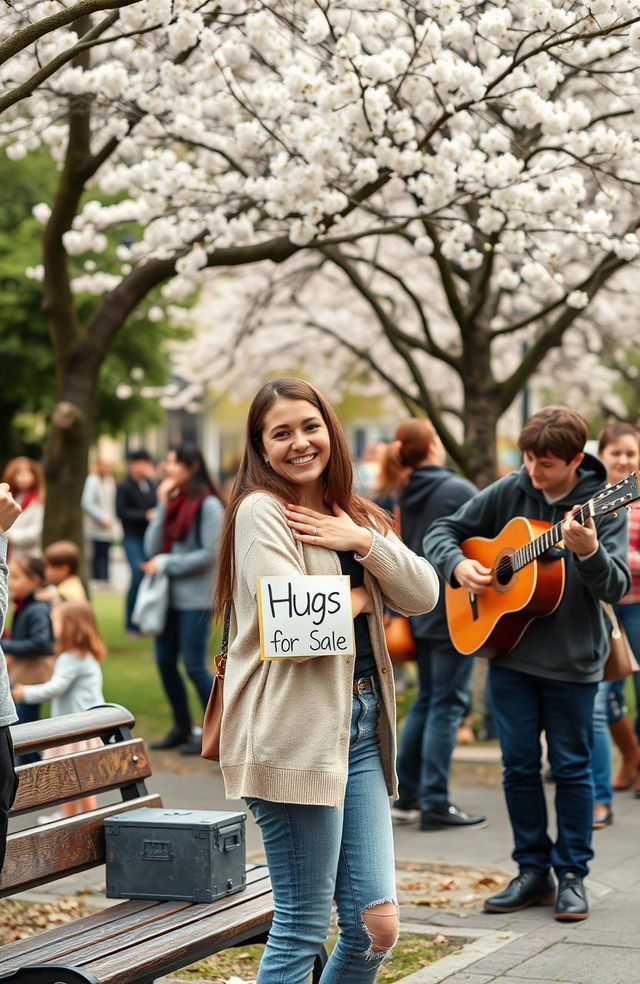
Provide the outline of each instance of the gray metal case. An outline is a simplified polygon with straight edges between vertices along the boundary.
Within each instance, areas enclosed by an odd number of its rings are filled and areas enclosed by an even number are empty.
[[[198,902],[210,902],[239,891],[245,887],[245,813],[234,812],[141,808],[107,818],[104,823],[106,846],[106,896],[112,898],[174,900]]]

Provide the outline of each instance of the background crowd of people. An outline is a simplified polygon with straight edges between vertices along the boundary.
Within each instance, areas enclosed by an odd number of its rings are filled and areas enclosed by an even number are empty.
[[[276,893],[276,917],[259,981],[278,971],[302,913],[286,905],[297,877],[281,858],[283,829],[293,837],[292,850],[298,858],[313,828],[326,845],[327,906],[308,908],[309,953],[300,951],[301,973],[323,931],[330,902],[342,894],[341,851],[348,850],[357,866],[363,839],[357,824],[389,831],[391,822],[418,823],[422,831],[484,825],[487,817],[459,808],[449,797],[449,773],[458,728],[471,709],[473,658],[459,654],[451,640],[444,607],[444,584],[463,587],[477,597],[492,583],[492,570],[465,556],[459,545],[470,536],[494,537],[513,515],[561,523],[566,580],[560,604],[546,618],[536,619],[509,653],[489,665],[489,695],[502,749],[505,793],[519,874],[505,891],[485,902],[486,911],[507,912],[532,904],[555,904],[556,919],[585,919],[589,909],[582,881],[592,855],[591,832],[613,823],[613,793],[631,788],[640,797],[640,712],[632,722],[625,706],[625,681],[600,682],[609,642],[602,602],[610,604],[636,655],[640,655],[640,504],[634,502],[629,516],[577,523],[573,513],[586,500],[640,468],[640,434],[633,423],[610,423],[600,434],[596,457],[585,452],[588,425],[579,414],[560,407],[545,408],[529,420],[518,438],[524,465],[480,492],[446,465],[444,449],[431,422],[423,418],[400,421],[393,441],[380,444],[356,473],[368,483],[374,504],[352,489],[353,470],[344,433],[331,406],[315,388],[288,377],[261,388],[250,409],[245,453],[228,502],[197,446],[171,447],[160,472],[144,448],[128,452],[126,476],[117,484],[110,461],[100,458],[87,478],[82,499],[90,579],[83,578],[81,544],[61,540],[41,548],[45,490],[41,466],[27,457],[16,458],[4,468],[7,496],[21,509],[6,530],[12,618],[2,640],[18,721],[34,721],[46,701],[54,714],[86,709],[104,700],[100,663],[106,654],[84,584],[110,584],[109,547],[120,538],[131,573],[122,614],[127,633],[137,634],[136,599],[144,578],[163,582],[166,602],[154,643],[157,667],[172,718],[170,731],[152,747],[200,753],[199,721],[210,694],[209,642],[211,617],[229,609],[231,630],[221,764],[229,797],[244,797],[262,829]],[[256,658],[255,578],[280,572],[347,573],[351,578],[357,656],[348,670],[338,659],[271,666]],[[392,843],[388,833],[367,885],[386,906],[343,932],[344,946],[335,950],[336,974],[365,934],[375,955],[391,947],[398,918],[392,886]],[[384,642],[383,609],[407,618],[415,652],[417,694],[401,730],[396,758],[392,667]],[[541,776],[541,732],[546,738],[550,777],[556,784],[557,838],[550,839]],[[325,740],[300,742],[302,722],[312,718],[329,728]],[[620,770],[612,776],[612,739],[622,753]],[[362,791],[377,788],[374,772],[382,784],[365,811]],[[190,706],[187,680],[197,694],[197,713]],[[355,681],[342,701],[345,671]],[[334,829],[335,814],[315,811],[341,809],[340,827]],[[376,907],[361,898],[363,918]],[[639,674],[633,680],[638,708]]]
[[[8,463],[3,476],[9,493],[21,511],[6,533],[12,615],[2,637],[18,722],[37,721],[42,704],[51,702],[51,714],[83,710],[103,701],[101,676],[95,668],[105,654],[85,587],[110,587],[110,547],[120,536],[130,572],[123,613],[127,633],[140,635],[133,617],[138,590],[145,575],[167,579],[167,605],[162,628],[154,638],[158,672],[175,722],[170,732],[155,747],[180,749],[183,754],[200,753],[199,729],[194,729],[180,663],[197,690],[200,706],[196,722],[205,708],[212,682],[207,656],[215,578],[215,562],[223,509],[223,495],[211,477],[199,449],[187,444],[170,449],[160,469],[143,447],[127,453],[127,474],[116,484],[111,461],[99,457],[86,480],[82,498],[85,544],[88,564],[85,578],[82,569],[82,544],[60,539],[42,549],[45,490],[41,465],[23,456]],[[86,623],[81,635],[92,644],[77,643],[76,650],[95,657],[85,664],[62,656],[70,653],[67,645],[62,646],[55,626],[68,617]],[[38,760],[35,754],[20,757],[18,765]]]

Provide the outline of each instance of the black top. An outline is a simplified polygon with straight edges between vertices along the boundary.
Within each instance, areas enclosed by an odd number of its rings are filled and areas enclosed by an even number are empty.
[[[356,658],[353,678],[358,679],[371,676],[376,673],[376,664],[367,619],[367,615],[364,613],[357,616],[354,620],[354,630],[356,650]],[[364,570],[361,564],[357,562],[352,551],[337,551],[342,573],[350,576],[351,588],[363,586],[364,582]]]
[[[156,488],[154,482],[144,479],[136,483],[129,474],[118,484],[116,499],[116,512],[122,524],[124,535],[132,537],[143,538],[148,523],[146,512],[156,506]]]

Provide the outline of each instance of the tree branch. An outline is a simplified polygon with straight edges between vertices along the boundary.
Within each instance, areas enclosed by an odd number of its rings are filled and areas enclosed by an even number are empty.
[[[393,280],[407,296],[413,305],[420,322],[421,327],[426,339],[426,345],[421,346],[429,355],[446,363],[459,372],[461,368],[461,361],[458,357],[444,349],[435,341],[427,318],[424,312],[422,301],[407,284],[404,278],[378,261],[352,255],[346,258],[353,262],[364,262]],[[411,336],[401,332],[401,341],[403,336],[407,343],[414,342]]]
[[[58,12],[29,25],[16,33],[0,45],[0,65],[46,35],[61,27],[65,26],[91,14],[104,10],[113,10],[131,5],[138,0],[79,0],[74,4],[64,8]]]
[[[120,15],[114,11],[83,36],[82,40],[72,47],[62,52],[30,77],[0,98],[0,114],[4,111],[30,95],[41,83],[50,77],[61,67],[76,58],[79,54],[98,43],[101,34],[115,23]],[[103,3],[103,7],[112,5]],[[129,0],[129,2],[136,2],[136,0]]]
[[[388,315],[373,292],[368,288],[360,276],[338,250],[326,251],[331,259],[344,270],[354,286],[368,303],[374,312],[390,344],[405,362],[420,395],[416,403],[426,410],[439,433],[445,447],[457,464],[462,464],[462,449],[444,422],[442,416],[425,384],[423,376],[411,354],[410,348],[425,348],[417,344],[414,338],[405,335]]]
[[[531,345],[519,365],[510,376],[498,385],[500,396],[499,405],[501,414],[507,409],[551,349],[560,345],[565,332],[582,313],[584,309],[571,308],[565,305],[564,309],[549,328],[542,333]],[[588,294],[590,300],[617,271],[626,265],[626,261],[622,260],[613,254],[608,254],[587,279],[578,288]]]

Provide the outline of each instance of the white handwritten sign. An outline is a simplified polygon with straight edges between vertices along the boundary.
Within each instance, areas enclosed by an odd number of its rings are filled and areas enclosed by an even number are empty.
[[[287,575],[258,578],[258,601],[261,659],[271,660],[304,656],[354,655],[355,646],[349,575]]]

